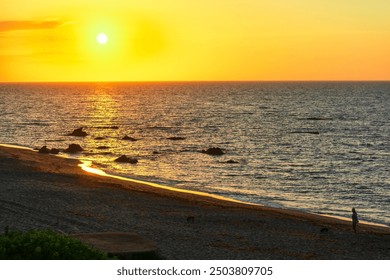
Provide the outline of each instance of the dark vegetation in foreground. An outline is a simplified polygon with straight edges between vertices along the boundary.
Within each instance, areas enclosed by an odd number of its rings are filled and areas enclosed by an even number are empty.
[[[11,231],[10,232],[6,226],[4,233],[0,235],[0,259],[5,260],[97,260],[120,259],[120,257],[114,256],[110,256],[106,253],[93,248],[72,237],[49,230],[32,230],[27,232]],[[156,253],[145,253],[133,255],[131,259],[163,259]]]
[[[4,234],[0,235],[0,259],[17,260],[97,260],[108,259],[108,255],[104,253],[92,248],[73,238],[50,230],[32,230],[27,232],[9,231],[6,228]]]

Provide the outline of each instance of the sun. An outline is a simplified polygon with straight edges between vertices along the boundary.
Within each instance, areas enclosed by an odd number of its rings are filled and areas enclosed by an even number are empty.
[[[108,40],[108,36],[107,35],[103,33],[99,33],[96,38],[96,39],[98,43],[104,45],[102,44],[106,44]]]

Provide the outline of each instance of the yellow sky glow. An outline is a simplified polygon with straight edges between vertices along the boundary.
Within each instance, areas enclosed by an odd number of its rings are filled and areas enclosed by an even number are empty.
[[[258,0],[164,0],[124,1],[60,0],[54,1],[2,0],[0,4],[0,82],[43,81],[146,81],[253,80],[390,80],[390,16],[390,5],[387,0],[318,0],[299,0],[295,1],[281,0],[266,1]],[[108,36],[107,44],[99,44],[97,37],[101,33]]]

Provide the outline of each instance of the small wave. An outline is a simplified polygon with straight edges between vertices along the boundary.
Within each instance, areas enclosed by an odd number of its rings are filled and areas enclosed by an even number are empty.
[[[297,120],[302,120],[317,121],[329,121],[333,120],[332,118],[328,118],[316,117],[309,117],[305,118],[300,118]]]
[[[156,130],[164,130],[162,131],[176,130],[177,128],[178,127],[166,126],[149,126],[145,127],[145,129]]]
[[[45,140],[45,142],[63,142],[67,140],[64,139],[47,139],[49,140]]]
[[[294,167],[312,167],[316,165],[313,164],[307,164],[301,163],[303,164],[299,163],[292,163],[287,166]]]
[[[236,116],[245,115],[253,115],[256,113],[252,112],[239,112],[237,113],[230,113],[231,116],[238,115]]]
[[[314,176],[310,178],[313,178],[311,179],[320,180],[325,180],[329,178],[322,176]]]
[[[87,156],[100,155],[112,155],[112,152],[84,152],[83,155]]]
[[[1,114],[0,112],[0,116],[12,115],[16,113],[10,112],[2,112]]]
[[[319,131],[293,131],[290,133],[295,134],[312,134],[316,135],[320,134]]]
[[[99,129],[110,129],[115,130],[119,129],[119,126],[96,126],[92,128]]]
[[[53,124],[42,122],[20,122],[15,124],[19,125],[32,126],[49,126]]]

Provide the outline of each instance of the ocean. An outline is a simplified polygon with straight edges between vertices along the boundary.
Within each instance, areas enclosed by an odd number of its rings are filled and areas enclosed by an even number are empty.
[[[351,208],[355,207],[361,220],[390,225],[390,82],[172,82],[157,83],[40,83],[0,84],[0,143],[39,148],[45,145],[51,148],[65,149],[71,143],[81,144],[85,151],[72,157],[90,160],[94,165],[108,173],[184,189],[206,192],[253,203],[283,208],[296,209],[313,213],[351,218]],[[137,158],[138,164],[120,163],[113,161],[121,155]],[[220,156],[210,155],[200,152],[212,147],[218,147],[226,153]],[[89,136],[83,137],[66,136],[75,129],[82,126]],[[137,141],[121,140],[126,135]]]

